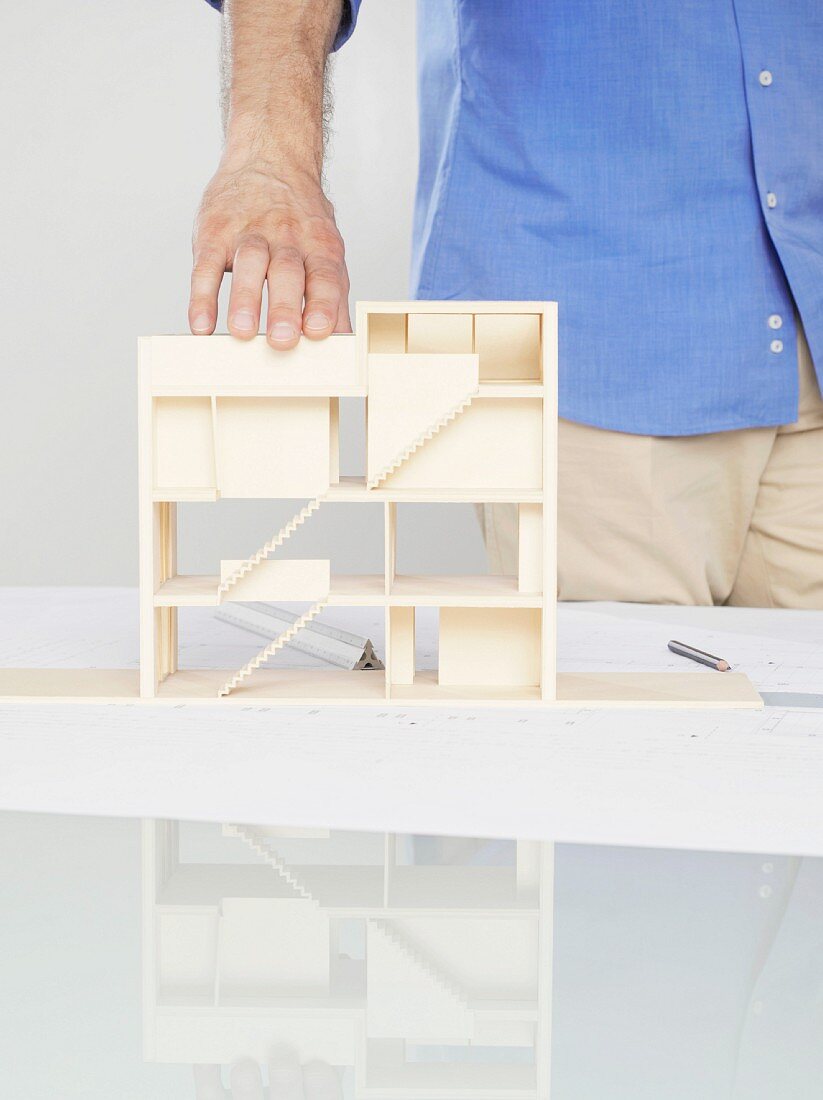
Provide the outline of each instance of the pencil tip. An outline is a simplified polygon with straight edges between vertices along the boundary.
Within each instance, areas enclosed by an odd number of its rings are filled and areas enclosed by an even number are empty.
[[[726,660],[720,660],[717,665],[717,669],[722,672],[729,671],[731,666]]]

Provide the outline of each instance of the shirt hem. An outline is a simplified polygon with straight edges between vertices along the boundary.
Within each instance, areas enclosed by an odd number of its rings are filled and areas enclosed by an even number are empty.
[[[561,409],[559,414],[560,419],[606,431],[643,436],[666,437],[683,437],[713,434],[721,432],[749,430],[754,429],[776,429],[796,422],[798,417],[798,409],[785,417],[771,418],[761,420],[757,418],[729,419],[716,422],[683,425],[659,424],[652,426],[647,424],[630,426],[627,422],[619,419],[615,420],[582,414],[571,410]]]

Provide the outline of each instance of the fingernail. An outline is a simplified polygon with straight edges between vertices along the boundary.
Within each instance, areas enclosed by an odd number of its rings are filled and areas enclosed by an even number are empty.
[[[306,318],[304,324],[304,328],[317,330],[324,329],[329,327],[329,321],[327,317],[321,313],[311,313]]]
[[[253,330],[255,326],[255,321],[254,316],[250,311],[242,310],[234,314],[232,320],[232,326],[239,331],[248,332]]]
[[[289,341],[295,338],[295,331],[291,324],[284,322],[278,322],[271,327],[270,334],[271,338],[278,341]]]
[[[209,332],[211,328],[211,320],[209,316],[204,314],[201,314],[193,318],[191,325],[193,332],[198,333]]]

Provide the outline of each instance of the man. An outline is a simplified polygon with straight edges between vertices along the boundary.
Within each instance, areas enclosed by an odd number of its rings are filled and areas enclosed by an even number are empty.
[[[707,0],[605,3],[601,0],[419,0],[421,155],[414,229],[413,296],[438,299],[557,299],[561,317],[559,573],[560,598],[823,607],[823,409],[818,378],[823,366],[823,13],[818,0]],[[322,187],[324,73],[327,55],[353,30],[361,0],[233,0],[227,11],[226,147],[220,166],[206,192],[195,232],[190,325],[195,334],[214,331],[217,293],[224,271],[233,270],[228,325],[238,339],[257,334],[263,283],[268,283],[267,339],[276,348],[350,329],[343,245]],[[513,518],[503,506],[487,506],[482,517],[492,565],[511,573],[516,551]]]

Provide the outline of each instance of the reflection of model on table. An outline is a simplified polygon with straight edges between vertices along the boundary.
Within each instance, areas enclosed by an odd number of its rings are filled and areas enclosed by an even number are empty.
[[[539,842],[420,841],[404,834],[344,832],[236,823],[222,825],[220,843],[207,833],[218,828],[171,821],[146,821],[143,825],[143,1056],[148,1062],[229,1066],[243,1060],[235,1075],[260,1089],[260,1063],[278,1064],[278,1075],[300,1080],[299,1062],[312,1063],[318,1084],[324,1079],[317,1062],[344,1071],[358,1100],[419,1100],[421,1095],[457,1100],[482,1092],[490,1100],[548,1096],[552,962],[553,847]],[[217,1069],[198,1069],[199,1078],[222,1090]],[[292,1054],[272,1057],[272,1037]]]
[[[333,1068],[322,1062],[311,1062],[301,1066],[290,1048],[274,1046],[267,1063],[268,1089],[264,1089],[262,1067],[253,1059],[243,1059],[235,1062],[229,1070],[229,1089],[224,1088],[221,1067],[213,1065],[194,1066],[195,1100],[264,1100],[264,1096],[271,1100],[341,1100],[342,1094],[340,1082]]]

